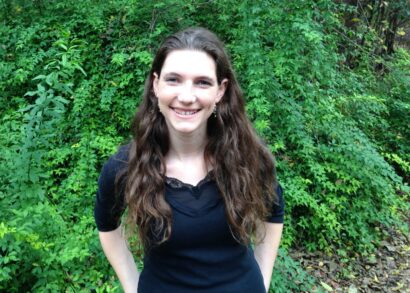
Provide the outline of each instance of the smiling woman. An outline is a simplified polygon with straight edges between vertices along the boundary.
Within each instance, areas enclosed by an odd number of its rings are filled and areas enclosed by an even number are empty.
[[[284,208],[282,190],[277,181],[273,158],[268,149],[261,143],[245,113],[244,100],[227,55],[220,40],[211,32],[202,28],[190,28],[168,37],[159,48],[146,82],[143,100],[133,121],[133,138],[130,144],[123,147],[105,163],[100,176],[95,209],[95,217],[102,246],[107,257],[116,272],[125,291],[142,293],[155,292],[266,292],[269,286],[273,267],[282,232]],[[132,233],[137,233],[144,249],[144,268],[140,275],[137,271],[133,257],[123,236],[120,218],[126,208],[128,212],[125,224]],[[255,241],[255,251],[251,247],[251,240]]]

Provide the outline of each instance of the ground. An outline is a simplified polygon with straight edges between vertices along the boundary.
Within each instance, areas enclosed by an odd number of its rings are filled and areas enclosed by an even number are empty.
[[[307,253],[300,250],[294,250],[289,253],[295,259],[300,259],[302,265],[309,274],[314,276],[322,285],[323,289],[329,292],[345,292],[349,293],[364,292],[403,292],[410,293],[410,241],[409,236],[392,229],[387,229],[387,238],[381,242],[378,249],[367,257],[353,257],[342,259],[336,255],[327,255],[323,253]]]

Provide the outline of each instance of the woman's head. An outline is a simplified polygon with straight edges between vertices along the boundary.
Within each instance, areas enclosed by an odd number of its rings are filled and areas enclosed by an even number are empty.
[[[174,50],[168,54],[162,67],[160,76],[155,71],[154,76],[153,87],[158,105],[158,109],[161,113],[166,123],[171,138],[181,135],[186,135],[195,136],[198,142],[202,141],[205,142],[207,135],[207,125],[210,117],[216,109],[216,105],[223,97],[228,82],[225,78],[219,83],[216,76],[216,66],[214,61],[206,52],[194,50],[185,49],[183,50]]]

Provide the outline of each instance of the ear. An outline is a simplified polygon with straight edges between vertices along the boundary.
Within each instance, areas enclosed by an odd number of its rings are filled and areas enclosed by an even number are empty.
[[[221,100],[225,93],[226,89],[228,85],[228,79],[224,78],[226,79],[223,79],[219,86],[216,100],[215,102],[217,103]]]
[[[153,88],[155,96],[157,96],[157,94],[155,93],[157,93],[159,78],[157,73],[155,71],[153,74]]]

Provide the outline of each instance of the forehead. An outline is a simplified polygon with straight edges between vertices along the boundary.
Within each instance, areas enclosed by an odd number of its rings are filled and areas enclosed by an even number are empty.
[[[206,53],[202,51],[188,50],[175,50],[168,54],[162,67],[161,74],[176,73],[180,75],[195,76],[208,76],[216,79],[216,68],[215,61]]]

